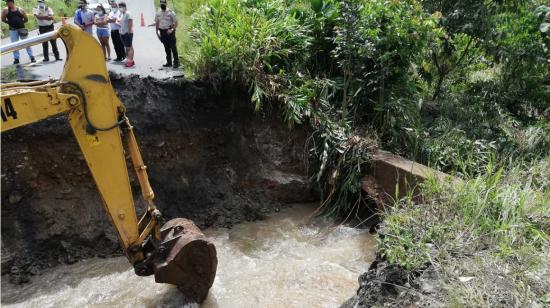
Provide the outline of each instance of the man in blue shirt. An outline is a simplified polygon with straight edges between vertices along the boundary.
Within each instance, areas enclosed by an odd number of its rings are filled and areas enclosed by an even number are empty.
[[[80,3],[79,7],[80,8],[75,11],[74,23],[79,26],[80,26],[82,30],[92,35],[93,33],[94,13],[91,11],[87,9],[87,1],[83,0]]]

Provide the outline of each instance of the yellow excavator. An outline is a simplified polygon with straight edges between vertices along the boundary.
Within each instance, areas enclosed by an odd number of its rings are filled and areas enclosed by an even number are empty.
[[[191,221],[183,218],[172,219],[161,227],[162,215],[153,202],[154,196],[130,121],[125,113],[126,109],[117,96],[111,84],[103,53],[98,43],[93,37],[72,25],[64,25],[56,31],[2,46],[0,50],[3,54],[59,38],[64,42],[67,50],[67,57],[62,74],[58,80],[10,83],[1,84],[1,131],[3,132],[61,114],[66,116],[103,200],[104,207],[117,234],[121,247],[138,276],[146,276],[154,274],[156,282],[174,284],[188,297],[201,303],[206,297],[215,277],[217,266],[216,248]],[[147,208],[139,220],[132,193],[125,154],[130,156],[133,167],[136,173]]]

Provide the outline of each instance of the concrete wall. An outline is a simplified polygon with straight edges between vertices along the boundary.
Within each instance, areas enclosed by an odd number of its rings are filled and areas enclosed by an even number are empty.
[[[363,190],[373,198],[377,204],[381,205],[390,200],[404,197],[408,192],[412,191],[413,197],[416,201],[421,201],[421,195],[417,186],[430,177],[433,176],[440,180],[449,180],[453,181],[457,179],[450,175],[436,170],[394,154],[383,151],[378,151],[373,157],[369,171],[363,180],[362,185]]]

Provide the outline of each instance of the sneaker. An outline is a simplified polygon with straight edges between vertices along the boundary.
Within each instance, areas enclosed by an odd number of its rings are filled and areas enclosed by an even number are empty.
[[[173,68],[177,68],[180,67],[180,63],[179,62],[175,62],[177,63],[174,63]]]
[[[129,68],[135,66],[135,61],[132,61],[128,60],[125,65],[125,67]]]
[[[55,61],[61,61],[63,59],[59,57],[55,59],[57,60]]]
[[[49,62],[49,59],[47,58],[45,58],[41,61],[44,62]]]
[[[13,64],[16,65],[20,63],[19,59],[14,59]]]
[[[167,63],[161,66],[165,67],[170,67],[173,65],[171,63]]]
[[[36,63],[36,59],[33,57],[30,58],[31,63]]]
[[[114,61],[116,62],[120,62],[124,59],[120,58],[115,58]]]

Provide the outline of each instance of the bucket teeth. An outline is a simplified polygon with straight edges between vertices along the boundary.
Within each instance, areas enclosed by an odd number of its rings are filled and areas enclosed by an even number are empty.
[[[155,281],[159,283],[167,283],[176,285],[186,296],[195,301],[200,303],[206,298],[208,291],[214,282],[217,266],[217,256],[215,247],[194,224],[191,220],[180,218],[169,220],[161,229],[161,243],[158,248],[157,255],[158,256],[153,265],[154,269]]]

